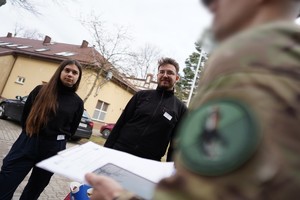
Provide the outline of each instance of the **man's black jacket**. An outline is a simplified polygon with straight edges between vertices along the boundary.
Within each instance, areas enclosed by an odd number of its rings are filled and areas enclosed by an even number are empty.
[[[131,99],[114,127],[104,146],[122,151],[141,157],[156,160],[161,160],[165,153],[169,143],[170,145],[167,156],[167,160],[170,161],[171,159],[173,149],[171,140],[174,138],[174,134],[180,120],[187,109],[185,105],[178,99],[174,96],[174,92],[158,89],[154,90],[146,90],[137,92]]]

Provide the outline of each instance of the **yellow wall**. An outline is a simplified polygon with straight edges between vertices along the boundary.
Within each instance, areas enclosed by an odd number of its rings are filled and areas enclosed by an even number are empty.
[[[6,85],[2,93],[2,96],[6,98],[15,98],[16,95],[24,96],[29,94],[35,86],[42,84],[43,81],[48,82],[51,77],[55,71],[58,65],[58,64],[39,60],[26,58],[22,57],[19,56],[16,61],[12,70],[10,76]],[[25,80],[24,84],[20,84],[16,82],[18,76],[25,77],[26,80]]]
[[[0,69],[1,73],[0,78],[0,94],[1,94],[3,90],[8,79],[10,73],[12,69],[15,59],[12,55],[6,55],[8,56],[4,56],[0,57]]]
[[[108,108],[107,113],[103,122],[108,123],[116,122],[125,107],[127,103],[133,95],[129,92],[119,86],[111,81],[104,81],[103,76],[98,80],[97,85],[102,85],[98,91],[98,95],[96,97],[95,94],[98,86],[96,86],[88,99],[85,103],[85,107],[89,114],[92,116],[94,112],[98,100],[102,101],[109,104]],[[83,73],[82,81],[78,91],[78,94],[84,99],[92,85],[94,78],[95,80],[95,75],[91,76],[90,72],[85,72],[87,73]]]
[[[27,58],[19,56],[16,61],[9,77],[6,85],[2,93],[2,97],[7,98],[15,98],[16,95],[24,96],[29,94],[36,85],[42,84],[43,81],[47,83],[54,73],[57,68],[59,64],[45,61]],[[95,98],[96,86],[88,99],[85,103],[85,108],[92,118],[98,100],[102,101],[109,104],[107,113],[105,118],[103,122],[116,122],[126,105],[129,100],[132,96],[132,94],[111,81],[107,82],[104,82],[102,77],[98,80],[98,84],[103,83],[99,91],[99,93]],[[81,82],[79,88],[77,92],[79,96],[83,99],[85,98],[93,83],[93,80],[95,80],[95,74],[88,70],[84,70]],[[24,84],[20,84],[15,82],[18,76],[26,77]]]

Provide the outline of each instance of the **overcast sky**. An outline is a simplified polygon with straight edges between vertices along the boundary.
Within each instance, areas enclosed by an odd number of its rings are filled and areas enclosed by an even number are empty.
[[[57,0],[58,4],[54,4],[50,1],[40,0],[28,0],[31,2],[36,2],[37,8],[43,15],[35,16],[19,8],[13,6],[8,3],[0,8],[1,23],[0,30],[0,36],[6,36],[7,32],[13,32],[17,22],[28,29],[36,29],[42,34],[50,36],[53,41],[74,44],[80,44],[84,39],[92,43],[89,33],[81,24],[78,19],[88,16],[92,13],[101,16],[101,20],[110,25],[116,25],[126,27],[130,36],[132,37],[132,47],[137,48],[146,44],[151,44],[157,46],[162,52],[163,56],[169,56],[178,60],[182,69],[184,66],[184,61],[194,50],[194,43],[199,37],[204,29],[210,24],[211,16],[201,5],[198,0],[72,0],[65,0],[63,4]]]

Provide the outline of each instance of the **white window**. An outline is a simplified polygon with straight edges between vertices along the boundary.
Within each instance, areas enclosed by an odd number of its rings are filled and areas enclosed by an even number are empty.
[[[76,54],[72,52],[58,52],[60,53],[55,53],[55,55],[64,56],[68,57],[66,56],[72,56]]]
[[[95,120],[104,121],[107,111],[108,107],[108,104],[102,101],[98,100],[95,110],[93,114],[93,117],[91,117]]]
[[[8,45],[12,43],[5,42],[1,42],[0,45],[1,46]]]
[[[18,76],[16,81],[15,82],[20,84],[24,84],[25,81],[25,77]]]
[[[10,44],[5,46],[9,47],[16,47],[20,45],[17,44]]]
[[[38,49],[35,49],[36,52],[41,52],[51,50],[48,48],[42,48]]]
[[[21,46],[16,47],[19,49],[21,49],[31,48],[31,46],[23,45]]]

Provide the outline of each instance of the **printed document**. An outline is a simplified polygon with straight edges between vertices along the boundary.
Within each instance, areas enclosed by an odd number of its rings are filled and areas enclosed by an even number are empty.
[[[124,152],[118,151],[108,148],[106,148],[92,142],[87,142],[87,143],[69,148],[60,152],[56,155],[38,163],[37,166],[44,169],[64,176],[74,181],[77,181],[82,183],[86,183],[84,177],[86,173],[91,172],[104,175],[109,176],[119,182],[124,188],[137,194],[147,199],[151,199],[156,183],[163,178],[170,176],[175,171],[173,162],[160,162],[141,158]]]

